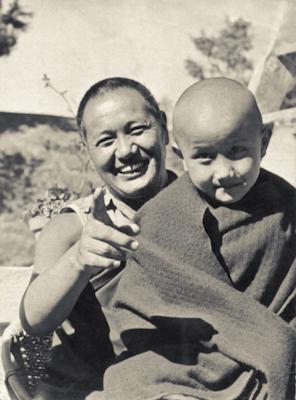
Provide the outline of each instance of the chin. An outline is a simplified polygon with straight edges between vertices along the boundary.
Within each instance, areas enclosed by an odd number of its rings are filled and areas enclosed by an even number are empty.
[[[244,196],[235,196],[235,197],[228,194],[224,194],[224,195],[215,196],[215,200],[220,203],[223,204],[227,205],[228,204],[232,204],[237,202]]]
[[[238,201],[239,200],[233,199],[226,199],[222,198],[224,199],[218,198],[216,197],[215,199],[218,203],[226,205],[231,204],[232,204]]]
[[[133,185],[130,188],[124,187],[124,190],[116,192],[120,192],[122,197],[124,198],[131,199],[136,199],[134,200],[141,199],[150,198],[153,192],[154,192],[153,187],[153,185],[147,184],[145,185],[138,185],[140,186]]]

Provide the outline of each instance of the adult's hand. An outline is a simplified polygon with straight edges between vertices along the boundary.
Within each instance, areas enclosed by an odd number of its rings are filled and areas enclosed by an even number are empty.
[[[82,231],[80,219],[73,213],[59,215],[48,223],[41,234],[37,243],[34,273],[30,284],[24,296],[20,313],[23,327],[32,335],[43,335],[51,332],[67,318],[78,298],[92,276],[119,266],[121,261],[126,259],[128,253],[137,247],[137,243],[133,237],[139,230],[138,226],[134,224],[127,218],[122,218],[120,227],[116,228],[109,218],[106,210],[102,191],[98,190],[94,195],[90,220]]]
[[[121,225],[116,228],[109,217],[105,206],[104,199],[103,189],[99,187],[94,194],[91,209],[91,214],[88,222],[83,229],[78,249],[77,259],[80,269],[91,277],[105,269],[115,268],[119,267],[122,261],[125,261],[129,253],[138,248],[138,242],[133,238],[139,231],[139,227],[129,219],[123,216],[121,218]]]

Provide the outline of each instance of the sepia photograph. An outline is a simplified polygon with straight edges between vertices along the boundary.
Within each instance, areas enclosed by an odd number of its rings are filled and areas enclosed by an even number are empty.
[[[0,400],[296,400],[296,0],[0,0]]]

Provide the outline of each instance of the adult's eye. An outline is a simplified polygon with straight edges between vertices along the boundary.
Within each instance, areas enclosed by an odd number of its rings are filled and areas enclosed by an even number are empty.
[[[109,138],[105,137],[107,138],[103,138],[99,140],[95,143],[95,147],[97,148],[101,148],[111,146],[113,143],[115,139],[113,138]]]
[[[140,135],[146,130],[150,128],[150,125],[146,125],[142,124],[144,125],[139,125],[131,127],[130,132],[133,135]]]
[[[232,157],[236,158],[244,155],[246,151],[246,147],[244,146],[239,145],[235,145],[234,147],[233,145],[229,151],[229,156]]]

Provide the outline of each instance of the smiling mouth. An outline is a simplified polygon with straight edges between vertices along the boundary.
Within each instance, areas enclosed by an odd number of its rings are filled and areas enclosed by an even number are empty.
[[[220,187],[226,190],[232,189],[240,186],[243,185],[243,182],[239,182],[235,183],[226,185],[221,185]]]
[[[116,174],[131,175],[136,175],[141,174],[146,171],[149,161],[143,161],[139,162],[126,165],[121,166],[115,169],[116,173]]]

